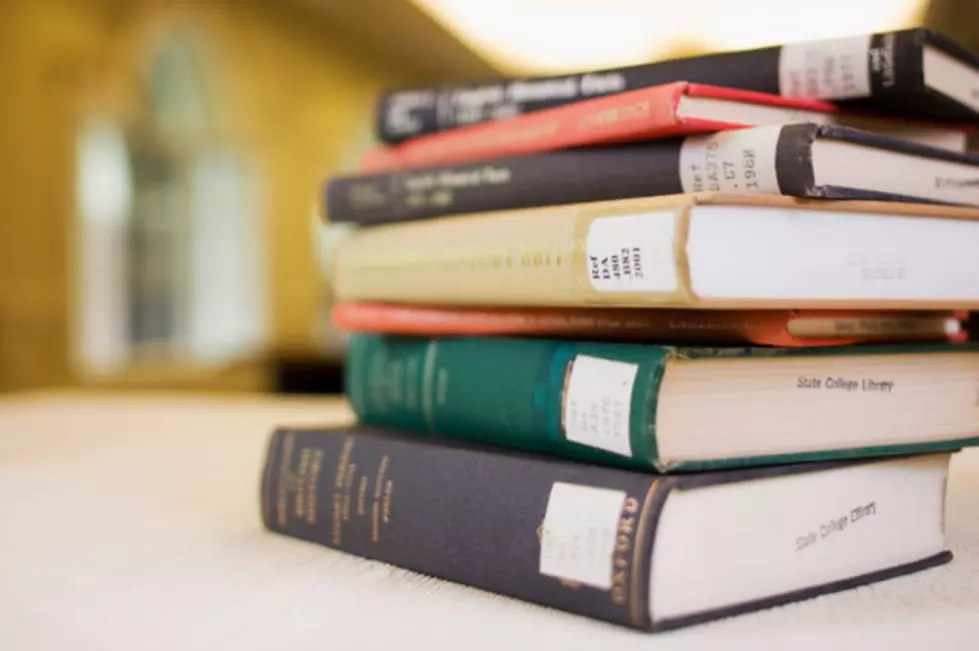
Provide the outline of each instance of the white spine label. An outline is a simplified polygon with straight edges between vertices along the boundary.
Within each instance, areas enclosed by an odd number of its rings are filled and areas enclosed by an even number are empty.
[[[871,41],[870,34],[853,37],[804,43],[789,44],[781,46],[779,61],[779,91],[782,96],[807,98],[838,99],[868,96],[872,93],[868,60]]]
[[[703,136],[686,137],[681,146],[679,161],[681,185],[685,193],[708,191],[727,191],[745,193],[767,193],[776,194],[780,192],[776,169],[776,151],[782,125],[726,131]]]
[[[555,482],[551,490],[541,531],[539,570],[541,574],[607,590],[612,587],[613,559],[620,516],[627,496],[623,491],[559,482]]]
[[[678,286],[673,252],[676,218],[673,212],[662,212],[598,218],[590,224],[587,237],[588,275],[592,287],[601,292],[662,292],[675,291]]]
[[[568,440],[625,456],[631,456],[630,423],[631,401],[638,365],[583,355],[579,355],[571,362],[564,396],[563,413],[565,435]]]

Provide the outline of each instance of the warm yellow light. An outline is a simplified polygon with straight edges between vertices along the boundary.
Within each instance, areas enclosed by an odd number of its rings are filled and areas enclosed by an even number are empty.
[[[417,4],[501,70],[509,72],[550,73],[628,65],[670,56],[676,49],[693,45],[716,50],[748,48],[787,42],[827,38],[907,27],[915,24],[927,0],[819,0],[812,2],[789,0],[414,0]]]

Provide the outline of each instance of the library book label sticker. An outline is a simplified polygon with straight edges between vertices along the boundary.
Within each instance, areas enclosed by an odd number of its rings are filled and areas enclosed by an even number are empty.
[[[588,259],[587,273],[592,287],[599,292],[674,292],[677,287],[677,277],[674,262],[673,248],[676,229],[676,215],[672,212],[657,212],[596,218],[589,226],[586,244],[586,252]]]
[[[539,569],[541,574],[606,590],[612,588],[613,562],[618,525],[627,494],[623,491],[555,481],[551,489],[541,530]]]
[[[679,161],[681,185],[685,193],[713,191],[780,194],[776,168],[776,152],[782,125],[727,131],[703,136],[686,137],[681,146]]]
[[[566,438],[571,441],[627,457],[631,456],[630,422],[631,398],[639,365],[578,354],[570,364],[563,403],[563,420]]]
[[[779,94],[788,97],[831,99],[862,97],[871,95],[871,77],[868,63],[871,47],[871,35],[862,35],[853,37],[784,45],[780,48],[779,63]]]

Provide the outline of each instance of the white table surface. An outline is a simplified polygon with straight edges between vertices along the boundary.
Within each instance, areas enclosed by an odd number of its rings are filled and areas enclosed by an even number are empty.
[[[831,651],[847,648],[899,650],[979,649],[979,450],[960,453],[953,463],[947,519],[948,540],[957,557],[950,565],[856,590],[664,634],[644,634],[420,576],[263,531],[258,513],[258,479],[268,433],[275,424],[337,424],[351,417],[340,401],[163,396],[97,397],[55,392],[0,400],[0,650],[88,650],[365,649],[557,649],[756,650],[760,648]]]

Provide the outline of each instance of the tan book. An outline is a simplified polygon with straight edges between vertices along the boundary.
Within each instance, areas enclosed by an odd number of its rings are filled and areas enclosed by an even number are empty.
[[[453,305],[596,306],[656,306],[724,308],[979,309],[979,209],[889,202],[808,200],[768,195],[703,193],[558,206],[467,215],[370,228],[352,233],[337,249],[333,277],[336,299]],[[725,174],[724,169],[709,169],[704,174]]]

